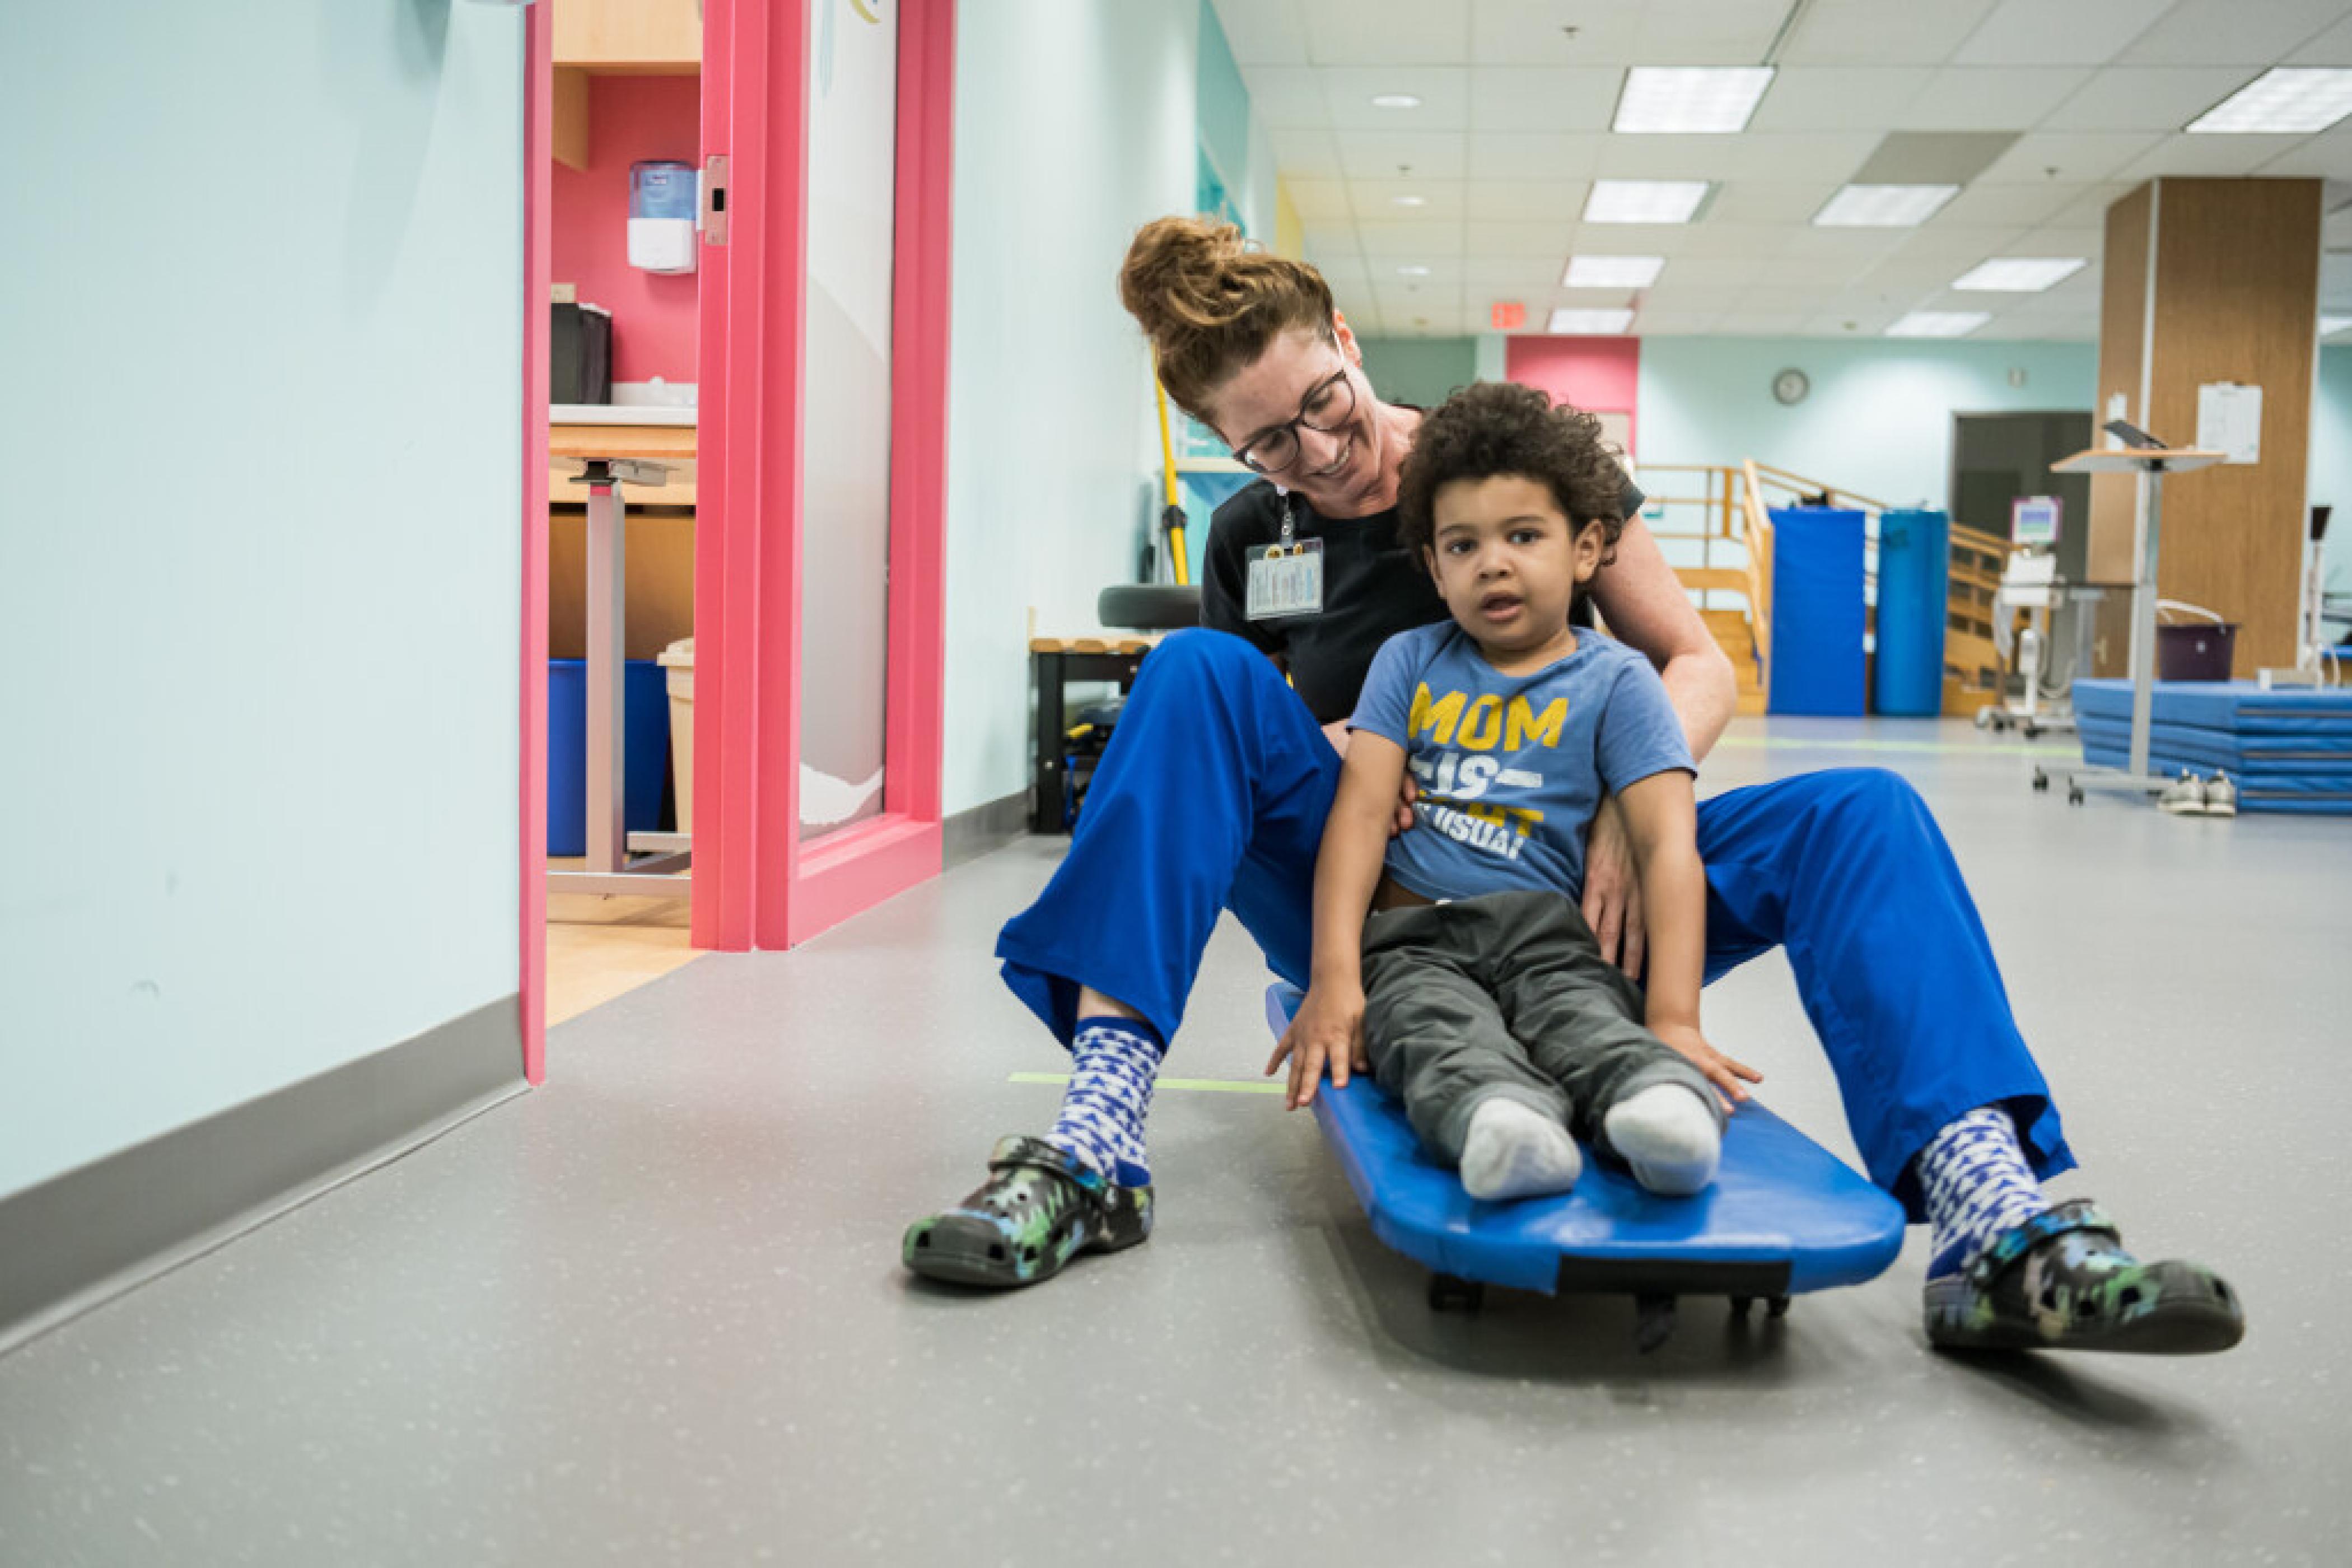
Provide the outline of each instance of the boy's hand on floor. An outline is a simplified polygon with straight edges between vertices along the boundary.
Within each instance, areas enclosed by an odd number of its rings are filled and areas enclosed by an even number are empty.
[[[1328,1067],[1335,1089],[1347,1086],[1351,1071],[1370,1071],[1361,1029],[1365,1003],[1361,987],[1343,988],[1328,984],[1310,989],[1265,1069],[1269,1077],[1288,1058],[1290,1068],[1286,1100],[1286,1108],[1294,1110],[1311,1103]]]
[[[1669,1025],[1653,1029],[1662,1041],[1694,1063],[1717,1088],[1727,1114],[1735,1110],[1737,1103],[1749,1099],[1746,1084],[1761,1082],[1761,1072],[1719,1052],[1706,1040],[1696,1026]]]

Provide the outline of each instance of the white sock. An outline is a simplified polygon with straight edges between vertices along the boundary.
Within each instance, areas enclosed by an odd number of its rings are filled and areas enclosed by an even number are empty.
[[[1496,1201],[1565,1192],[1572,1187],[1581,1171],[1581,1156],[1564,1125],[1517,1100],[1496,1094],[1478,1103],[1470,1120],[1459,1168],[1465,1187],[1475,1198]]]
[[[1628,1163],[1641,1186],[1664,1195],[1689,1195],[1701,1190],[1714,1179],[1720,1157],[1721,1133],[1713,1111],[1696,1091],[1678,1083],[1656,1083],[1623,1100],[1607,1112],[1603,1123],[1611,1146]]]

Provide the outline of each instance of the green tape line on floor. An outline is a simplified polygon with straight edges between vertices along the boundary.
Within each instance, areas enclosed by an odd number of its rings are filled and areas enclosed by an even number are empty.
[[[1155,1079],[1154,1089],[1210,1092],[1260,1094],[1283,1094],[1286,1086],[1278,1082],[1160,1077]],[[1007,1080],[1014,1083],[1066,1086],[1070,1080],[1069,1075],[1035,1072],[1013,1072]]]
[[[1976,744],[1864,739],[1844,740],[1822,738],[1726,736],[1716,742],[1717,749],[1805,749],[1961,755],[2022,756],[2052,760],[2076,759],[2080,753],[2076,747],[1993,743]]]

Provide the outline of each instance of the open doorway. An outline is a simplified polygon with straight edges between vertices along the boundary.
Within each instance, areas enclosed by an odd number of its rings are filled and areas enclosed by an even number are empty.
[[[547,583],[547,1022],[557,1024],[691,961],[692,759],[699,258],[703,26],[697,0],[549,0],[551,117],[545,160],[549,276]]]
[[[2054,497],[2059,502],[2060,531],[2055,548],[2058,574],[2068,583],[2084,584],[2090,488],[2087,475],[2051,473],[2051,465],[2092,446],[2091,414],[2084,410],[1958,413],[1954,416],[1950,494],[1952,522],[2006,541],[2011,535],[2011,502],[2028,497]],[[2053,690],[2077,673],[2078,616],[2091,611],[2070,603],[2051,613],[2049,631]]]

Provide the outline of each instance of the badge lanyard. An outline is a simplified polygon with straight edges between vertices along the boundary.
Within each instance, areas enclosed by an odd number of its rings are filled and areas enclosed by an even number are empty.
[[[1276,543],[1246,550],[1246,618],[1253,621],[1319,614],[1323,606],[1323,540],[1297,538],[1295,524],[1297,501],[1286,496],[1280,538]]]

